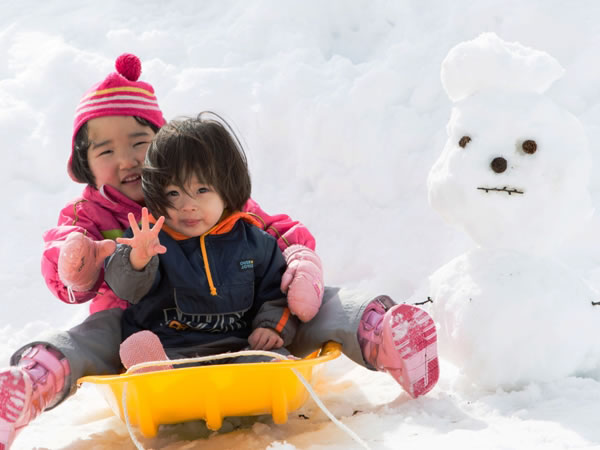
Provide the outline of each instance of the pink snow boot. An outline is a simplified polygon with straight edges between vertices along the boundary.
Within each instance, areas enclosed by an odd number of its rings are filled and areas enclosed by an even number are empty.
[[[357,334],[362,353],[365,361],[377,370],[390,373],[409,395],[414,398],[425,394],[435,386],[439,376],[439,369],[436,344],[437,338],[435,325],[431,317],[423,310],[414,306],[405,304],[396,305],[388,296],[380,296],[369,303],[362,316]]]
[[[0,450],[8,450],[18,433],[45,409],[56,401],[58,396],[62,391],[67,377],[70,371],[68,362],[59,352],[49,349],[40,344],[26,351],[17,365],[0,371]]]
[[[137,364],[154,361],[165,361],[169,359],[165,353],[164,348],[157,335],[148,330],[144,330],[135,333],[128,337],[120,346],[120,356],[122,364],[128,369]],[[141,373],[148,372],[171,369],[171,365],[157,366],[143,368],[135,371],[134,373]]]

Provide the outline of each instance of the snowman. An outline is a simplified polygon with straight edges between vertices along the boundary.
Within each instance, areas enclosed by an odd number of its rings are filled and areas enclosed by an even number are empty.
[[[556,249],[592,215],[588,186],[590,156],[585,131],[576,117],[553,102],[545,93],[552,83],[562,76],[563,70],[559,63],[547,53],[504,41],[492,33],[485,33],[473,40],[461,43],[451,49],[442,64],[441,76],[444,89],[454,104],[447,128],[448,139],[440,156],[431,169],[428,178],[429,203],[447,221],[464,230],[475,242],[475,247],[437,270],[430,278],[429,292],[433,300],[431,311],[437,321],[441,356],[457,366],[472,382],[485,387],[515,388],[534,381],[548,381],[571,375],[589,373],[597,368],[600,357],[596,343],[600,326],[600,307],[591,304],[600,298],[584,281],[556,258]]]

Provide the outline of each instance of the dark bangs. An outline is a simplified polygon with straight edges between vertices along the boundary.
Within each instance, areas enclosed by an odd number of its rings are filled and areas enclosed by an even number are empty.
[[[202,113],[197,118],[173,121],[164,126],[157,134],[148,150],[145,165],[142,174],[142,186],[147,206],[156,219],[161,215],[168,216],[167,209],[173,207],[165,194],[165,188],[172,184],[186,192],[185,186],[195,175],[199,182],[213,187],[221,197],[229,211],[241,210],[250,196],[251,184],[245,155],[237,138],[231,129],[220,117],[213,113]]]

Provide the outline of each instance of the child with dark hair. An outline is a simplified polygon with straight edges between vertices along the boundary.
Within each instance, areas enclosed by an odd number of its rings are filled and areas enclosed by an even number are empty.
[[[119,239],[116,252],[105,261],[105,280],[117,295],[132,304],[123,314],[122,326],[124,342],[121,346],[121,358],[125,367],[155,359],[161,345],[170,359],[199,356],[249,348],[260,350],[281,349],[292,341],[299,320],[290,315],[285,295],[279,290],[286,264],[275,238],[260,229],[260,224],[242,209],[250,197],[251,184],[245,155],[235,135],[224,121],[212,113],[202,113],[198,118],[170,122],[159,131],[148,151],[142,175],[142,186],[147,205],[154,217],[144,207],[140,229],[132,214],[129,219],[132,227]]]
[[[141,218],[144,202],[141,177],[142,167],[148,147],[155,134],[165,122],[152,86],[140,80],[141,62],[134,54],[123,54],[115,61],[116,70],[94,85],[83,95],[76,109],[67,171],[75,182],[87,184],[81,196],[68,203],[60,212],[57,225],[44,234],[45,247],[42,257],[42,274],[51,292],[62,301],[72,304],[90,302],[90,316],[80,324],[66,331],[48,331],[34,342],[26,343],[12,355],[9,367],[0,370],[0,450],[9,449],[17,434],[44,410],[55,407],[76,391],[78,378],[88,375],[114,374],[120,372],[121,315],[129,303],[118,297],[104,281],[104,258],[113,253],[116,246],[115,240],[129,227],[128,213],[132,212],[137,221]],[[280,287],[288,292],[288,299],[296,299],[289,308],[305,321],[317,312],[323,293],[321,268],[314,250],[314,238],[302,224],[283,214],[269,216],[250,198],[243,208],[254,216],[265,230],[276,237],[279,247],[287,249],[286,261],[289,265]],[[313,259],[299,261],[308,255]]]
[[[48,333],[37,341],[25,344],[12,355],[9,368],[0,369],[0,450],[9,449],[18,432],[45,410],[55,407],[76,391],[76,380],[82,376],[118,373],[121,367],[119,356],[122,313],[129,303],[116,295],[104,281],[104,258],[114,252],[116,240],[129,226],[128,212],[132,212],[136,221],[142,217],[143,198],[141,172],[147,149],[156,132],[165,122],[151,85],[139,80],[141,62],[135,55],[123,54],[116,61],[117,70],[95,85],[83,96],[76,110],[73,138],[67,170],[74,181],[87,184],[81,196],[67,204],[60,212],[57,226],[44,233],[45,246],[42,258],[42,273],[51,292],[65,303],[90,302],[90,316],[82,323],[67,331]],[[425,394],[435,386],[439,373],[434,322],[425,311],[411,305],[397,304],[385,295],[376,296],[344,289],[324,286],[321,262],[315,251],[315,240],[303,224],[283,214],[269,215],[250,197],[241,210],[256,219],[262,229],[275,238],[287,265],[281,279],[281,291],[286,293],[290,312],[301,320],[293,342],[286,348],[296,356],[306,355],[331,339],[342,344],[344,354],[358,364],[370,369],[389,372],[412,398]],[[258,341],[257,346],[279,345],[279,341]]]

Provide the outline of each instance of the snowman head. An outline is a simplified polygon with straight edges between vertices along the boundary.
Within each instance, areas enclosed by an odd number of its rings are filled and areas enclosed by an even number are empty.
[[[501,40],[495,34],[486,33],[472,41],[461,43],[451,50],[442,65],[442,81],[449,98],[455,102],[447,128],[448,139],[442,153],[430,171],[428,182],[430,204],[448,221],[461,227],[482,247],[509,248],[545,254],[570,234],[591,215],[591,203],[587,186],[589,175],[589,153],[586,135],[580,122],[570,113],[557,105],[543,94],[553,81],[563,75],[563,70],[555,59],[545,53]]]

